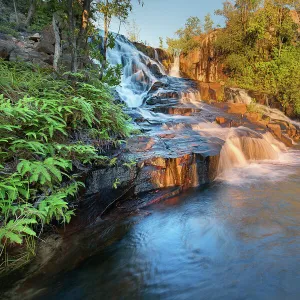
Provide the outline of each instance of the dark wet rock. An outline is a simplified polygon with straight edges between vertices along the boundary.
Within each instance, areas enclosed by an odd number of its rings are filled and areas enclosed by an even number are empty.
[[[148,67],[151,72],[156,78],[160,78],[164,76],[161,72],[157,64],[150,64],[149,62]]]
[[[161,88],[167,88],[168,86],[168,84],[160,81],[156,81],[152,86],[149,91],[149,93],[154,92]]]
[[[137,169],[134,165],[131,168],[121,165],[113,167],[109,167],[102,169],[95,170],[90,172],[86,180],[86,184],[87,188],[85,193],[83,206],[91,205],[98,216],[102,214],[105,210],[117,200],[120,199],[130,190],[134,183],[136,176]]]
[[[144,116],[138,111],[136,110],[126,110],[125,112],[131,117],[133,121],[137,123],[144,122],[145,120]]]
[[[151,105],[162,104],[166,104],[170,103],[170,99],[166,98],[164,99],[157,96],[153,96],[155,97],[152,97],[146,100],[146,104]]]

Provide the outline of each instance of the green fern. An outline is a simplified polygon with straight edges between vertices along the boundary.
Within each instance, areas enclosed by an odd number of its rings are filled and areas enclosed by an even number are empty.
[[[30,64],[15,62],[0,61],[0,211],[0,262],[9,244],[14,243],[26,245],[33,245],[42,228],[54,220],[67,224],[75,213],[70,203],[84,185],[74,174],[79,171],[75,166],[82,164],[109,165],[114,166],[117,162],[116,158],[110,159],[104,155],[98,155],[107,147],[117,147],[121,144],[123,139],[131,134],[132,130],[129,125],[130,119],[124,113],[121,106],[113,102],[108,86],[99,81],[93,73],[85,74],[68,74],[52,76],[52,70],[42,69]],[[79,142],[77,136],[79,132],[86,135],[85,142]],[[117,178],[113,185],[116,189],[121,182]],[[30,251],[34,251],[34,247],[30,246]],[[89,78],[89,82],[82,81]]]

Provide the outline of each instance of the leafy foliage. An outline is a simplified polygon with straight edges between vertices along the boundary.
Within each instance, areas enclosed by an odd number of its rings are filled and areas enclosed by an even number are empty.
[[[0,258],[6,257],[8,247],[13,244],[32,245],[31,241],[39,236],[45,225],[49,224],[54,221],[58,223],[68,223],[74,213],[70,201],[84,185],[77,179],[78,165],[96,163],[109,163],[109,158],[98,154],[104,147],[116,144],[130,134],[129,119],[123,112],[121,106],[112,102],[108,86],[92,77],[88,82],[84,74],[66,74],[60,76],[30,65],[0,61],[0,142]],[[80,134],[84,134],[86,143],[81,141]],[[2,262],[7,264],[7,259]]]
[[[184,27],[177,30],[175,34],[179,37],[176,39],[167,38],[167,42],[169,51],[173,53],[181,53],[179,52],[186,53],[192,50],[198,46],[199,46],[199,42],[197,38],[202,32],[202,28],[200,20],[198,17],[189,17],[186,22]]]
[[[298,1],[285,0],[275,1],[245,0],[238,0],[234,2],[226,1],[223,5],[223,9],[215,12],[225,17],[226,23],[226,27],[218,37],[215,44],[217,50],[225,65],[225,71],[229,77],[229,84],[264,92],[274,96],[280,101],[283,107],[291,105],[294,109],[295,113],[300,114],[299,79],[299,75],[300,67],[299,63],[300,51],[298,37],[298,26],[293,20],[291,16],[291,9],[296,8]]]

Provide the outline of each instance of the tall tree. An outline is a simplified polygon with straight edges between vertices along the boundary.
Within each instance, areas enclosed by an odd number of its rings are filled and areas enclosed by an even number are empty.
[[[66,5],[67,10],[68,28],[68,36],[69,44],[71,52],[71,72],[77,72],[79,64],[79,58],[81,63],[86,53],[84,54],[87,43],[87,29],[89,21],[91,9],[91,4],[92,0],[83,0],[79,1],[75,0],[67,0],[67,7]]]
[[[140,29],[138,25],[135,20],[132,20],[132,22],[128,24],[127,31],[127,36],[130,41],[134,42],[138,42],[140,38]]]
[[[250,14],[260,5],[261,1],[262,0],[236,0],[236,4],[235,5],[238,10],[238,12],[240,15],[242,26],[242,27],[245,33],[246,32]]]
[[[27,16],[25,23],[26,27],[28,27],[31,23],[32,19],[36,9],[37,0],[30,0],[30,3],[28,11]]]
[[[204,29],[206,33],[208,33],[213,30],[214,23],[212,19],[210,14],[209,13],[205,16],[204,25]]]
[[[170,52],[176,55],[181,52],[185,53],[193,49],[199,45],[199,40],[196,38],[200,36],[202,32],[202,28],[201,23],[199,18],[191,16],[187,20],[185,24],[185,27],[178,29],[175,33],[178,37],[178,39],[174,39],[168,38],[167,39],[168,48]]]
[[[14,9],[15,13],[16,24],[19,25],[19,20],[17,8],[16,4],[16,0],[13,0]]]
[[[164,48],[164,44],[163,39],[162,37],[159,37],[159,48],[163,49]]]

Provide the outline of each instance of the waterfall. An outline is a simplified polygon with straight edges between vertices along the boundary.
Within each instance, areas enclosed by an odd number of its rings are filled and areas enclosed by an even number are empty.
[[[166,75],[164,67],[159,58],[159,56],[157,50],[158,49],[154,49],[155,56],[155,60],[158,64],[159,69],[162,74],[165,75]]]
[[[174,62],[170,71],[169,76],[176,77],[180,78],[180,57],[179,55],[175,56],[174,61]]]
[[[154,49],[155,53],[155,59],[158,63],[160,61],[159,58],[157,50],[158,49]]]
[[[228,133],[224,144],[220,153],[220,159],[218,169],[218,174],[222,174],[222,173],[235,167],[241,167],[245,166],[251,162],[255,161],[268,160],[275,160],[279,158],[279,154],[286,149],[284,145],[280,142],[275,139],[270,133],[261,134],[247,128],[243,127],[237,128],[231,128]]]
[[[112,49],[108,49],[107,54],[107,58],[109,63],[114,66],[119,64],[122,65],[122,71],[121,84],[116,89],[121,99],[130,107],[138,107],[142,105],[145,96],[153,84],[153,83],[157,81],[157,77],[165,74],[162,64],[152,59],[141,52],[127,39],[121,35],[117,35],[115,42],[115,47]]]
[[[218,169],[217,174],[222,175],[233,168],[244,167],[255,161],[273,160],[277,160],[282,152],[286,151],[285,145],[274,138],[272,134],[268,132],[262,134],[245,127],[229,128],[223,128],[216,124],[210,123],[206,123],[192,124],[192,130],[198,132],[200,136],[211,137],[216,137],[223,141],[223,145],[220,154]]]
[[[201,100],[201,95],[199,91],[197,90],[192,90],[194,91],[181,92],[181,95],[180,102],[184,104],[190,103],[195,105],[196,106],[197,106],[197,102],[200,102]]]
[[[273,120],[277,120],[282,121],[293,124],[294,125],[299,128],[300,128],[300,122],[295,121],[286,116],[283,112],[277,109],[266,106],[261,104],[253,103],[258,111],[269,117]],[[230,98],[229,102],[242,103],[246,103],[244,104],[248,105],[252,103],[252,99],[249,95],[247,91],[247,90],[236,88],[230,88],[231,92],[229,92],[229,96]]]

